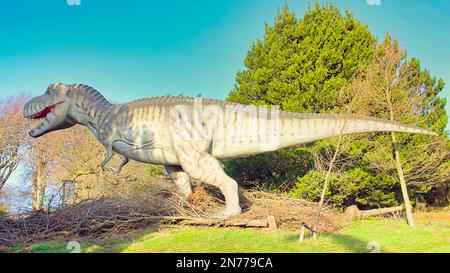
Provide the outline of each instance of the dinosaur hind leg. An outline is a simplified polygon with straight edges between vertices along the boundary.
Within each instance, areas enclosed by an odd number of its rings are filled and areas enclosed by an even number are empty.
[[[195,118],[196,108],[193,113],[189,107],[181,105],[175,107],[170,111],[171,125],[172,148],[175,153],[179,163],[184,171],[193,179],[218,187],[221,191],[225,198],[225,209],[217,215],[218,218],[226,218],[240,213],[241,209],[239,205],[238,185],[234,180],[227,175],[221,167],[218,160],[207,152],[210,148],[212,143],[211,139],[207,137],[215,132],[216,127],[213,119],[209,120],[206,116],[202,118],[202,124],[197,123]],[[208,131],[208,134],[203,134]]]
[[[105,171],[105,167],[106,165],[111,159],[113,155],[113,153],[112,146],[105,146],[107,153],[107,154],[103,161],[101,162],[100,167],[102,171]]]
[[[188,150],[178,146],[177,152],[178,158],[182,168],[191,178],[218,187],[221,191],[225,198],[226,205],[224,210],[215,216],[217,218],[226,218],[241,213],[241,209],[239,205],[238,185],[237,185],[236,181],[229,177],[224,171],[220,165],[218,160],[206,152],[200,152],[196,150],[193,150],[191,145]]]
[[[189,175],[185,172],[183,170],[180,166],[164,165],[165,169],[169,176],[174,182],[175,183],[184,199],[190,202],[192,197],[192,192]]]
[[[124,166],[129,162],[129,158],[125,156],[123,156],[122,160],[116,169],[116,173],[119,174]]]

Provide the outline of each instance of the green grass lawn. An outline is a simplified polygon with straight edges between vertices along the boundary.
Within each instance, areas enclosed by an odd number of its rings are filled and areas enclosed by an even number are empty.
[[[304,242],[298,242],[299,232],[276,230],[264,230],[199,227],[162,228],[158,230],[149,230],[136,232],[125,235],[106,238],[100,241],[80,240],[82,252],[372,252],[368,248],[368,244],[381,246],[381,252],[450,252],[450,210],[446,209],[440,212],[416,214],[416,226],[410,228],[404,220],[382,219],[371,219],[347,223],[338,234],[320,233],[317,242],[310,239]],[[11,251],[16,252],[25,251],[30,252],[70,252],[66,248],[67,242],[43,242],[32,245],[17,247]]]

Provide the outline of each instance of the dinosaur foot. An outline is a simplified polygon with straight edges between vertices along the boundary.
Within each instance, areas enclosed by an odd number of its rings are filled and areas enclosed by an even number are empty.
[[[241,212],[241,208],[239,207],[237,208],[229,209],[225,209],[222,211],[214,215],[212,218],[219,219],[226,219],[236,215],[239,215]]]

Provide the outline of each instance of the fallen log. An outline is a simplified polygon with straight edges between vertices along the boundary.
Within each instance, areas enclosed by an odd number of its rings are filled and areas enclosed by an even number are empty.
[[[357,206],[353,205],[346,208],[344,213],[347,218],[352,220],[359,219],[357,220],[368,218],[370,217],[383,215],[385,214],[399,212],[404,210],[404,206],[400,206],[385,208],[366,210],[359,210]]]
[[[225,219],[203,218],[190,217],[176,216],[146,216],[145,219],[149,219],[158,221],[162,223],[168,223],[182,225],[191,225],[210,226],[233,227],[261,228],[265,228],[276,229],[277,227],[276,221],[274,216],[269,216],[264,219]]]
[[[183,225],[196,225],[211,226],[232,227],[236,227],[259,228],[269,228],[276,229],[277,227],[275,219],[273,216],[270,216],[265,219],[236,219],[224,220],[220,219],[202,218],[189,218],[183,219],[177,223]]]

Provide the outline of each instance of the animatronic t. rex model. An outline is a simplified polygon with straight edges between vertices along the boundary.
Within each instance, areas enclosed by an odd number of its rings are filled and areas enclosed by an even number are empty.
[[[272,108],[257,107],[209,99],[164,96],[145,99],[123,104],[111,104],[95,89],[86,85],[78,84],[69,85],[58,83],[49,86],[45,94],[34,98],[24,106],[24,116],[31,119],[44,119],[43,122],[29,132],[32,137],[36,138],[52,131],[68,128],[76,124],[86,125],[106,148],[107,154],[101,165],[102,170],[115,152],[124,157],[117,169],[118,173],[130,159],[146,163],[163,164],[185,198],[189,198],[191,191],[190,178],[219,187],[224,196],[226,202],[225,209],[216,217],[227,217],[241,213],[237,183],[224,172],[217,160],[242,157],[276,150],[282,148],[345,134],[381,131],[434,134],[428,130],[368,117],[330,114],[307,114],[282,112]]]

